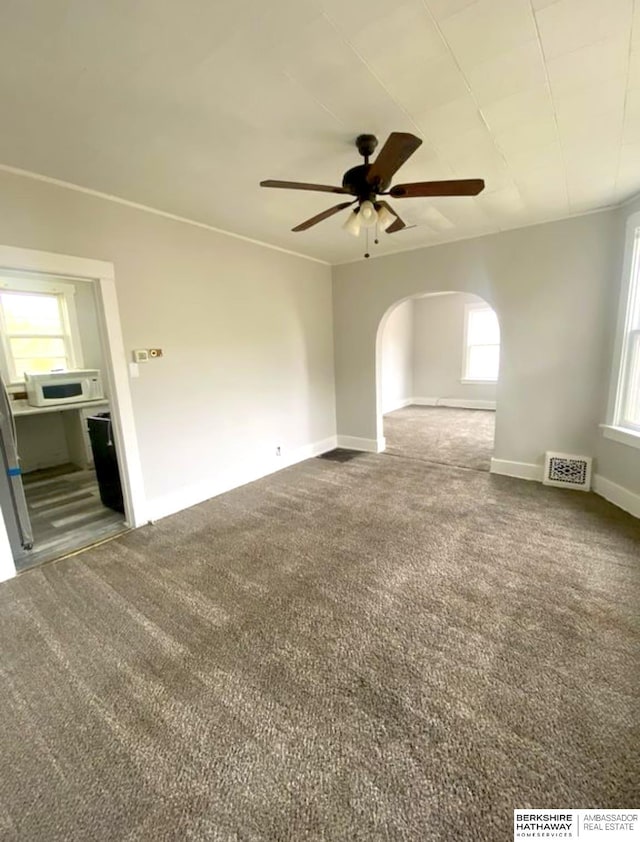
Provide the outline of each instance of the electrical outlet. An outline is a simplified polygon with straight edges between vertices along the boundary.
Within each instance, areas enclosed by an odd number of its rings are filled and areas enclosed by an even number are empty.
[[[278,446],[276,448],[276,456],[281,456],[281,448],[282,447]]]

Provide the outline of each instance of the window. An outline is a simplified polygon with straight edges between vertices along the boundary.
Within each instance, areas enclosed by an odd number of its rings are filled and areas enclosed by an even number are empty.
[[[63,284],[59,282],[20,278],[0,278],[0,329],[2,341],[2,361],[3,377],[7,383],[21,383],[24,379],[24,372],[42,372],[58,369],[74,368],[82,365],[80,354],[73,297],[74,287],[70,284]]]
[[[628,230],[624,267],[623,284],[616,350],[614,377],[615,388],[613,398],[610,402],[609,424],[605,426],[605,435],[636,446],[640,446],[640,228],[638,224],[640,215],[636,214],[631,218]]]
[[[495,311],[486,304],[473,304],[466,307],[465,320],[465,335],[462,378],[464,382],[497,382],[499,367],[500,343],[500,334],[498,321]]]

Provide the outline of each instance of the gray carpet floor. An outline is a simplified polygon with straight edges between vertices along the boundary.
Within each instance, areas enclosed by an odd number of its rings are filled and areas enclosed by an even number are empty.
[[[409,406],[384,415],[384,431],[387,453],[421,459],[425,461],[489,471],[494,445],[495,411],[434,407]]]
[[[498,842],[512,839],[512,810],[517,807],[637,807],[640,775],[639,649],[640,523],[595,496],[399,457],[363,454],[345,463],[315,458],[76,556],[31,570],[0,586],[0,839],[5,840],[154,840],[381,842]]]

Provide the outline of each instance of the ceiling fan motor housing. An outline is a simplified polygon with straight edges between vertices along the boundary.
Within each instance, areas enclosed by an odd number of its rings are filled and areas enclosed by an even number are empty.
[[[373,201],[377,193],[384,191],[388,188],[390,182],[381,182],[378,180],[371,185],[367,180],[367,175],[371,167],[371,164],[362,164],[348,170],[343,176],[342,187],[361,201],[369,200]]]
[[[373,184],[368,182],[367,176],[371,167],[369,160],[378,145],[378,141],[374,134],[361,134],[356,139],[356,146],[359,152],[365,159],[365,163],[350,169],[343,175],[342,186],[362,202],[367,200],[374,201],[377,193],[386,190],[390,184],[390,180],[383,183],[379,178]]]

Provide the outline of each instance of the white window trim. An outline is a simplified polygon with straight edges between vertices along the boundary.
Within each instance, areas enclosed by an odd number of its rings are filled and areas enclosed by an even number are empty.
[[[640,430],[621,423],[623,391],[628,345],[626,338],[630,330],[630,322],[632,314],[632,271],[636,238],[640,239],[640,212],[636,212],[627,219],[617,324],[614,345],[606,423],[600,426],[603,436],[631,447],[640,449]],[[640,296],[640,283],[636,293]]]
[[[66,335],[65,343],[71,367],[81,369],[84,365],[75,300],[75,286],[71,283],[56,279],[44,279],[31,276],[27,273],[13,273],[1,272],[0,277],[0,289],[12,290],[33,293],[58,294],[63,296],[63,316]],[[24,381],[11,377],[9,362],[11,355],[1,307],[0,308],[0,370],[5,384],[12,389],[24,387]]]
[[[498,381],[498,376],[494,379],[473,379],[468,376],[468,360],[469,348],[467,342],[468,328],[470,311],[477,310],[494,310],[488,303],[476,302],[478,303],[466,303],[465,306],[463,332],[462,373],[460,382],[465,385],[495,385]]]
[[[604,437],[623,444],[640,449],[640,432],[636,432],[631,429],[601,423],[600,427]]]

